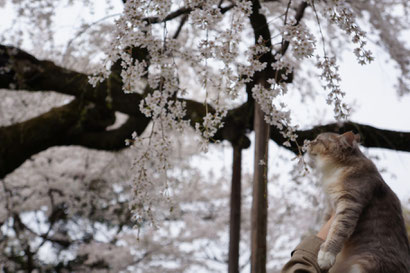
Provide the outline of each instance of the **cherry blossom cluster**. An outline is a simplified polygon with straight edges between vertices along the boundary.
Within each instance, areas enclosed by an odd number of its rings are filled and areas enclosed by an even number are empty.
[[[206,152],[208,151],[208,146],[209,142],[216,133],[218,129],[223,128],[224,124],[222,120],[226,115],[227,114],[227,110],[222,109],[218,109],[215,113],[207,113],[204,118],[202,124],[198,123],[195,124],[195,130],[197,134],[201,136],[200,141],[200,150]]]
[[[360,28],[356,22],[356,19],[351,7],[349,5],[346,0],[331,0],[323,8],[324,16],[332,23],[336,25],[348,35],[353,43],[358,46],[353,50],[359,64],[367,64],[374,60],[371,51],[365,48],[366,44],[365,40],[366,36],[365,32]],[[323,85],[324,89],[329,91],[327,99],[328,105],[333,104],[334,108],[334,115],[337,120],[346,119],[348,116],[350,111],[348,106],[342,100],[345,94],[342,90],[339,83],[341,80],[336,62],[336,58],[327,56],[325,45],[323,45],[324,55],[323,57],[317,57],[318,59],[316,65],[321,71],[320,78],[326,82]],[[315,8],[315,4],[311,0],[311,5]],[[319,27],[320,29],[320,23],[318,20]],[[325,38],[322,36],[323,42]],[[313,9],[316,13],[316,8]]]
[[[168,159],[171,157],[171,144],[170,139],[164,136],[158,136],[154,128],[150,137],[146,138],[133,134],[133,145],[132,147],[135,153],[135,157],[133,167],[133,198],[130,202],[130,208],[133,213],[133,218],[138,228],[147,221],[155,225],[157,217],[156,216],[152,209],[153,205],[163,199],[163,193],[167,188],[167,171],[171,167]]]
[[[303,23],[296,24],[295,22],[291,21],[290,23],[285,25],[284,28],[283,34],[282,36],[284,40],[289,41],[292,46],[293,54],[296,59],[303,59],[307,57],[312,57],[314,51],[316,47],[316,40],[314,36]]]
[[[252,88],[252,95],[256,102],[258,103],[265,115],[265,121],[269,124],[277,127],[282,135],[286,140],[283,144],[286,146],[291,146],[290,141],[296,141],[297,136],[295,133],[297,126],[292,126],[291,121],[290,111],[286,109],[286,105],[283,103],[275,104],[277,97],[283,95],[287,92],[287,87],[285,83],[277,84],[275,79],[268,79],[270,86],[266,88],[260,84],[256,85]]]
[[[346,119],[350,111],[350,110],[346,103],[342,102],[342,99],[346,93],[341,90],[340,85],[341,78],[338,71],[339,69],[336,63],[336,58],[330,58],[326,57],[323,59],[318,58],[316,66],[322,71],[320,77],[326,82],[323,86],[324,89],[329,91],[327,99],[327,103],[330,105],[333,104],[334,108],[334,115],[337,120]]]
[[[259,58],[264,54],[270,51],[271,50],[269,47],[265,46],[265,42],[262,37],[258,37],[258,42],[254,45],[250,46],[248,50],[244,52],[247,57],[247,64],[245,65],[239,65],[239,70],[241,74],[241,75],[246,77],[246,81],[244,82],[249,82],[255,72],[261,71],[266,68],[266,63],[260,61]]]
[[[366,33],[360,28],[356,22],[355,16],[353,12],[345,0],[332,0],[327,8],[326,13],[327,16],[331,22],[337,25],[340,29],[344,30],[347,35],[351,36],[351,39],[354,44],[357,44],[357,46],[354,50],[354,54],[355,54],[359,63],[363,65],[369,63],[374,59],[370,50],[365,50],[366,43],[365,39]]]

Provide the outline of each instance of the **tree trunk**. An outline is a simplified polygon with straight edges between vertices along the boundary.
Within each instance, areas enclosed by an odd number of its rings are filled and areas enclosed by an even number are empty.
[[[269,130],[269,126],[264,119],[264,114],[259,105],[255,103],[254,123],[255,139],[254,177],[253,184],[253,198],[251,214],[251,262],[251,273],[266,273],[266,245],[267,223],[267,166],[268,152]]]
[[[232,178],[231,192],[230,209],[230,231],[229,252],[228,273],[239,273],[239,258],[240,236],[241,207],[241,152],[242,148],[238,145],[233,144],[233,155]]]

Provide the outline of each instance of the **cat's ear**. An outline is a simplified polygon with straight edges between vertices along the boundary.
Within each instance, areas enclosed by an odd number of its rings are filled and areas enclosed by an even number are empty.
[[[348,131],[340,136],[339,137],[343,145],[347,147],[353,148],[360,140],[360,135],[355,135],[352,131]]]
[[[355,141],[358,143],[360,143],[361,138],[360,135],[361,134],[357,134],[353,135],[355,136]]]

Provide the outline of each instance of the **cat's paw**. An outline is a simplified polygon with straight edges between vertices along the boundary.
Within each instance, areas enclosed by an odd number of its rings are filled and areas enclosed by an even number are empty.
[[[318,254],[318,263],[319,267],[323,270],[327,270],[331,268],[334,264],[336,259],[336,255],[330,252],[320,250]]]

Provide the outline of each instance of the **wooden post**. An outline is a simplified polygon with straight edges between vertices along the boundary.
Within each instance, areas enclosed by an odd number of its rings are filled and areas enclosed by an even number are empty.
[[[255,141],[254,175],[253,182],[253,197],[251,214],[251,273],[266,273],[266,246],[267,224],[267,169],[269,134],[269,126],[264,119],[264,114],[259,105],[255,103],[254,121]]]
[[[233,155],[232,178],[231,190],[230,209],[230,231],[229,250],[228,273],[239,273],[239,258],[240,236],[241,207],[241,152],[242,148],[238,144],[233,144]]]

